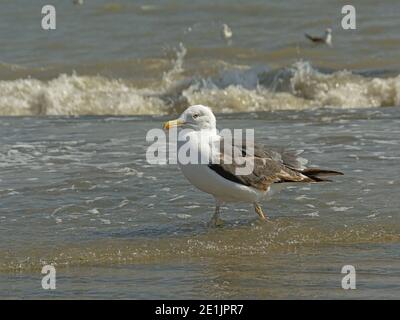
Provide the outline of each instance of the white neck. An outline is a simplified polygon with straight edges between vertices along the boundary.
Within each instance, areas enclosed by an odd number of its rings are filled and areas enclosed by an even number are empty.
[[[332,35],[329,33],[327,33],[325,38],[325,42],[329,45],[332,45]]]
[[[200,163],[202,160],[201,158],[205,159],[205,163],[208,163],[214,156],[214,152],[212,147],[214,143],[220,139],[220,137],[217,133],[216,128],[209,128],[198,131],[189,131],[180,136],[177,143],[178,151],[182,147],[186,149],[191,148],[189,149],[197,151],[200,153],[195,157]],[[180,160],[178,158],[178,164],[180,164]]]

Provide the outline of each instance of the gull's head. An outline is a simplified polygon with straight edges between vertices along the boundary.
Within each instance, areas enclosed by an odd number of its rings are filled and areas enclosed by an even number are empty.
[[[332,29],[331,28],[327,28],[325,31],[325,34],[328,35],[329,33],[329,36],[332,32]]]
[[[181,114],[179,118],[175,120],[167,121],[164,125],[164,129],[168,130],[174,127],[181,127],[187,129],[191,129],[197,131],[208,129],[216,129],[216,119],[212,111],[209,107],[201,105],[194,105],[189,107]]]

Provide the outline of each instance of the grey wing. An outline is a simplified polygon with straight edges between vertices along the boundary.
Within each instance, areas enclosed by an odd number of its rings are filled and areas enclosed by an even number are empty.
[[[305,37],[312,41],[313,42],[324,42],[324,39],[320,37],[310,36],[312,35],[306,34],[305,33]]]
[[[262,145],[257,145],[255,148],[256,152],[255,155],[261,157],[269,157],[277,161],[284,166],[284,171],[289,172],[291,176],[288,180],[278,182],[285,182],[289,181],[298,182],[313,182],[330,181],[324,177],[329,176],[343,175],[343,173],[338,171],[307,167],[308,160],[300,156],[305,150],[300,150],[294,151],[282,148],[269,148]],[[299,175],[301,179],[298,181]]]
[[[262,144],[256,144],[246,145],[246,143],[243,139],[242,144],[243,151],[245,154],[247,147],[253,148],[254,152],[254,156],[262,158],[269,158],[278,162],[289,168],[300,171],[306,169],[306,165],[308,162],[308,160],[300,156],[305,150],[299,150],[295,151],[286,149],[281,147],[268,147]]]
[[[289,182],[312,181],[308,178],[295,169],[302,167],[303,161],[298,160],[295,153],[283,152],[255,144],[254,145],[234,143],[226,143],[222,138],[219,145],[219,163],[210,163],[209,167],[223,177],[234,182],[262,190],[267,190],[272,183],[283,182]],[[238,174],[238,169],[243,166],[243,161],[252,161],[253,165],[253,169],[251,173],[246,175],[242,175]]]

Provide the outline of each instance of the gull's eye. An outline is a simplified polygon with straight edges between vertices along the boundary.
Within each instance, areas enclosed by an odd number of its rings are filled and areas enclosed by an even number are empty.
[[[197,119],[199,116],[199,114],[193,114],[192,117],[193,119]]]

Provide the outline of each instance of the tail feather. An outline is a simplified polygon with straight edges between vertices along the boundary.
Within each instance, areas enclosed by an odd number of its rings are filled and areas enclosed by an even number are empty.
[[[330,176],[343,175],[343,173],[338,171],[331,170],[327,170],[316,168],[307,168],[300,172],[304,175],[316,182],[327,181],[332,181],[323,177]]]
[[[305,35],[304,33],[305,37],[312,41],[314,41],[314,37],[310,36],[309,34],[305,33]]]

